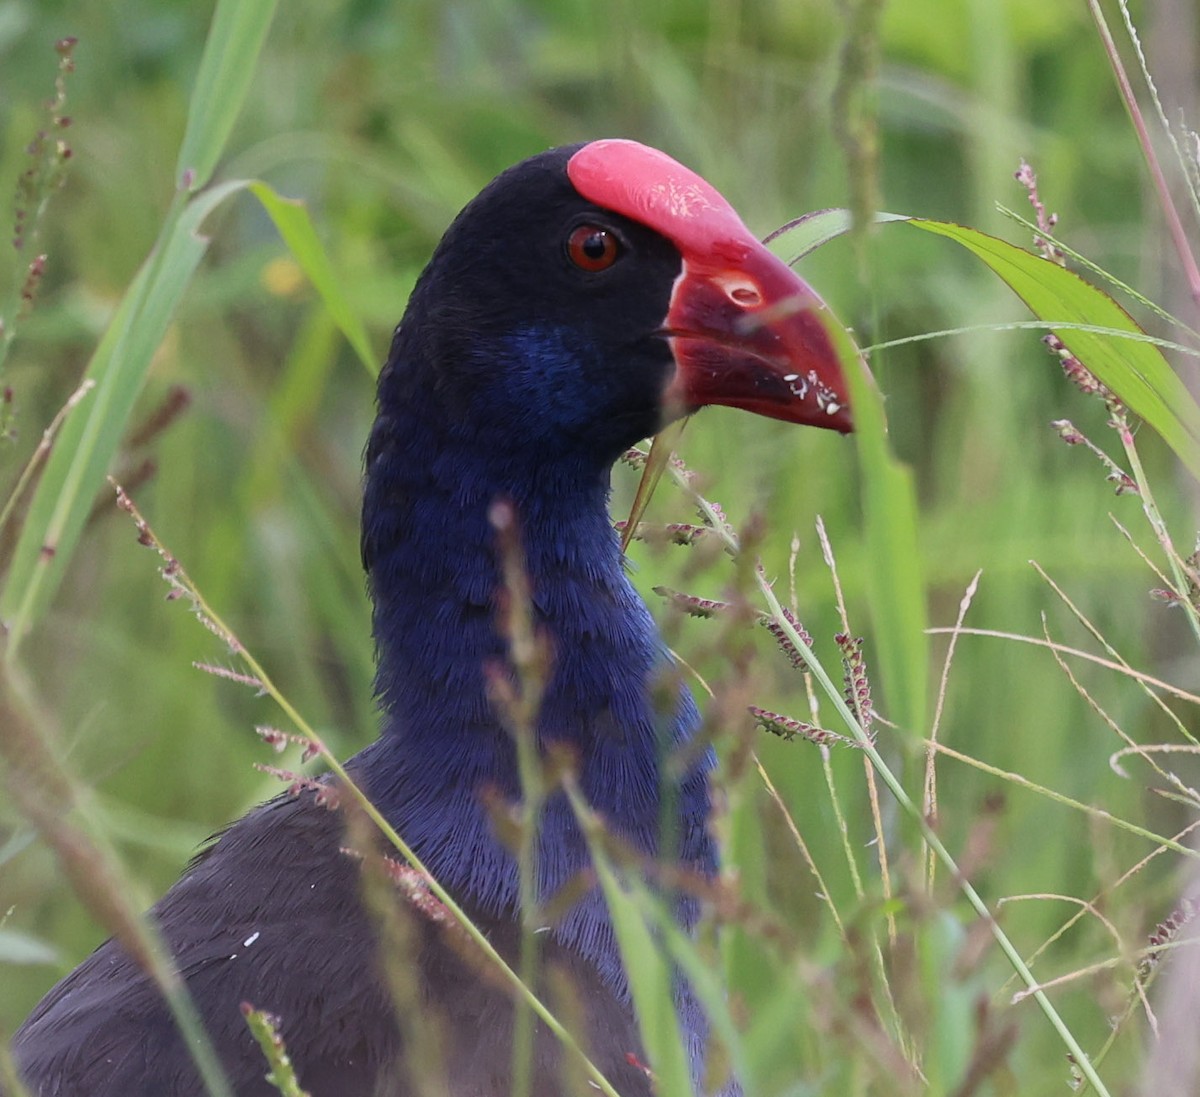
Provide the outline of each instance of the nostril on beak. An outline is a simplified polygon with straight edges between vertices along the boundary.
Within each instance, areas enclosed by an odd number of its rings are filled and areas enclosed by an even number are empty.
[[[762,296],[758,288],[751,283],[744,281],[728,281],[725,286],[726,292],[732,301],[742,307],[756,307],[762,303]]]

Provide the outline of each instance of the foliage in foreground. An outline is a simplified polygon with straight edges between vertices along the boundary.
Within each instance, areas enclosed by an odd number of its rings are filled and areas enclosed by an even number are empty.
[[[660,491],[638,532],[647,542],[691,541],[636,556],[649,586],[670,588],[664,620],[673,645],[711,688],[709,728],[722,755],[724,874],[698,945],[674,938],[635,873],[594,828],[601,875],[634,967],[652,1060],[666,1093],[677,1092],[662,952],[690,972],[713,1012],[723,1055],[761,1093],[1053,1092],[1070,1076],[1112,1091],[1171,1067],[1169,1032],[1195,1014],[1186,989],[1154,987],[1160,971],[1187,973],[1189,839],[1197,805],[1185,666],[1196,639],[1196,571],[1184,511],[1183,477],[1132,408],[1194,472],[1195,413],[1150,344],[1084,292],[1029,305],[1052,326],[1068,377],[1092,397],[1083,403],[1029,346],[1005,363],[986,328],[955,337],[963,368],[928,343],[878,344],[987,313],[987,291],[956,258],[906,239],[919,233],[892,225],[834,258],[836,243],[808,259],[865,344],[888,401],[889,437],[865,389],[858,450],[714,416],[680,443],[704,484],[670,467],[683,495]],[[276,787],[240,763],[263,758],[245,729],[281,721],[256,691],[284,701],[285,730],[267,737],[338,756],[371,735],[370,648],[353,543],[358,450],[370,412],[369,379],[337,340],[339,328],[366,363],[401,309],[406,282],[449,213],[495,169],[538,144],[618,127],[671,149],[723,185],[768,164],[756,214],[781,220],[805,197],[860,193],[819,178],[821,140],[770,109],[828,27],[734,26],[626,15],[603,29],[553,9],[509,7],[500,25],[466,7],[424,28],[363,11],[335,15],[347,52],[322,62],[321,26],[271,22],[272,4],[220,4],[190,99],[171,103],[153,59],[182,60],[199,28],[165,29],[175,50],[134,43],[152,61],[125,116],[150,122],[155,101],[185,132],[175,161],[146,123],[132,157],[176,164],[173,178],[120,174],[121,131],[106,130],[85,82],[70,126],[61,95],[9,148],[37,133],[21,198],[24,225],[4,334],[12,505],[3,511],[5,649],[1,735],[12,792],[0,862],[0,956],[13,1000],[0,1003],[0,1029],[13,1027],[49,980],[47,958],[65,967],[96,941],[88,916],[146,956],[186,1026],[190,1007],[136,915],[206,832]],[[876,112],[862,102],[875,42],[900,50],[896,20],[874,28],[863,4],[834,100],[857,183],[879,170],[869,153]],[[169,544],[162,570],[228,651],[181,614],[155,605],[150,570],[100,488],[111,468],[153,520],[138,537]],[[320,119],[320,132],[281,148],[277,97],[313,81],[337,93],[286,123]],[[580,84],[524,44],[611,47],[613,67]],[[922,135],[883,103],[884,171],[923,170]],[[401,30],[414,54],[442,52],[416,93],[381,75]],[[1062,288],[1056,225],[1037,209],[1044,259],[1013,259],[1021,276]],[[521,63],[481,67],[473,103],[438,84],[468,70],[498,37]],[[936,209],[943,194],[884,187],[888,206],[985,222],[980,210]],[[68,134],[118,178],[64,179]],[[333,255],[279,193],[317,198]],[[984,137],[971,132],[980,193],[1002,193]],[[708,139],[683,123],[702,90],[715,105]],[[246,677],[249,691],[194,674],[192,659]],[[64,47],[60,81],[105,31]],[[266,1021],[260,1034],[283,1086],[287,1059]],[[139,207],[174,191],[154,237]],[[1120,459],[1089,466],[1078,449],[1111,441]],[[874,308],[855,286],[860,259],[874,272]],[[400,106],[356,75],[363,57]],[[616,89],[629,118],[588,97]],[[1035,993],[1011,972],[1014,958],[1041,981]],[[237,180],[263,174],[252,208]],[[1109,525],[1101,477],[1121,495]],[[209,184],[231,135],[240,152]],[[646,101],[671,114],[671,125],[638,114]],[[42,362],[56,362],[55,385],[35,381]],[[47,422],[59,441],[31,446]],[[502,110],[488,81],[508,81]]]

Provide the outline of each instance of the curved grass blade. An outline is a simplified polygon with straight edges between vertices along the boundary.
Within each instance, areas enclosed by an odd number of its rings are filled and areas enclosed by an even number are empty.
[[[274,15],[277,0],[218,0],[190,100],[188,120],[176,167],[176,184],[182,191],[193,193],[204,187],[210,179],[246,97],[251,82],[257,70],[257,59]]]
[[[360,316],[351,305],[344,293],[306,208],[301,202],[283,197],[266,183],[257,180],[248,185],[268,213],[292,255],[319,293],[332,318],[373,378],[378,374],[380,365],[372,350]]]
[[[177,167],[179,188],[151,253],[133,280],[89,364],[86,376],[97,384],[85,415],[69,417],[35,492],[0,599],[0,618],[8,627],[7,659],[13,658],[24,635],[46,607],[68,563],[158,345],[208,244],[198,231],[208,212],[245,184],[238,182],[216,187],[188,201],[187,194],[199,190],[211,176],[248,91],[277,0],[218,0],[190,101],[189,115]]]
[[[889,444],[883,398],[850,335],[837,324],[828,324],[829,331],[849,385],[855,420],[855,440],[862,476],[864,534],[873,566],[868,571],[871,615],[875,633],[875,655],[892,719],[914,734],[923,734],[928,706],[928,626],[924,573],[919,545],[915,481],[911,469],[895,457]]]
[[[153,357],[209,242],[198,230],[210,212],[232,194],[245,187],[244,182],[232,182],[205,191],[168,219],[158,244],[132,282],[90,362],[85,377],[96,382],[91,399],[78,413],[67,418],[35,491],[20,534],[0,600],[0,618],[9,630],[5,658],[13,658],[22,639],[46,608],[63,575],[121,437]]]
[[[668,425],[653,437],[651,445],[621,539],[621,551],[626,553],[636,533],[637,529],[687,423],[689,419],[685,418]]]
[[[84,375],[96,385],[86,409],[65,421],[32,500],[0,599],[0,618],[8,627],[7,657],[11,658],[30,627],[41,615],[58,586],[127,423],[153,357],[209,244],[199,230],[209,214],[232,195],[249,189],[264,206],[298,264],[311,279],[330,314],[372,376],[378,371],[364,326],[343,291],[305,208],[258,181],[235,180],[213,187],[192,199],[164,227],[162,238],[130,286]]]
[[[904,221],[924,231],[944,236],[967,248],[993,270],[1060,339],[1077,359],[1166,441],[1192,473],[1200,479],[1200,407],[1162,353],[1132,317],[1112,297],[1074,273],[1020,247],[980,231],[953,223],[882,213],[875,218],[881,222]],[[786,234],[800,257],[847,231],[850,219],[846,210],[828,209],[804,216],[768,237],[773,240]],[[1104,328],[1134,336],[1126,340],[1087,329]]]
[[[757,1074],[759,1063],[756,1058],[746,1053],[746,1043],[735,1023],[726,991],[718,971],[701,956],[695,940],[684,931],[660,897],[651,892],[645,883],[635,877],[627,877],[625,881],[629,895],[656,936],[661,948],[688,980],[695,995],[701,1004],[712,1033],[719,1038],[745,1093],[761,1092]],[[779,988],[779,995],[786,1001],[789,1014],[793,1019],[801,1013],[794,996],[804,991],[799,981],[781,980],[789,985]],[[749,1025],[751,1030],[756,1029],[757,1016]]]
[[[656,1093],[685,1096],[693,1093],[690,1065],[674,1001],[674,974],[662,947],[656,940],[652,922],[638,904],[636,887],[614,865],[605,849],[602,825],[586,804],[578,789],[568,782],[567,794],[585,836],[629,979],[629,988],[636,1010],[640,1034],[654,1074]]]
[[[887,426],[882,397],[858,349],[848,332],[829,313],[825,328],[835,347],[849,385],[855,420],[854,437],[862,472],[865,539],[874,566],[869,570],[870,610],[875,631],[875,655],[891,715],[903,727],[920,734],[925,726],[927,699],[926,671],[928,647],[925,587],[918,541],[916,493],[911,470],[894,456],[887,440]],[[834,208],[806,214],[766,237],[767,243],[785,237],[795,254],[791,264],[850,229],[851,217],[847,210]],[[881,223],[907,219],[901,215],[878,213],[874,219]]]
[[[913,218],[908,222],[917,228],[950,238],[974,253],[1012,289],[1040,319],[1047,321],[1066,347],[1135,413],[1163,437],[1195,477],[1200,477],[1200,408],[1158,347],[1147,341],[1111,338],[1076,326],[1053,329],[1054,322],[1108,328],[1139,335],[1146,334],[1127,312],[1110,297],[1078,275],[1010,243],[961,225]]]
[[[768,234],[762,242],[769,244],[786,236],[788,245],[795,252],[788,265],[794,264],[819,247],[848,232],[851,227],[851,215],[849,210],[841,208],[828,208],[802,215]],[[879,212],[874,215],[875,223],[909,220],[908,216]]]

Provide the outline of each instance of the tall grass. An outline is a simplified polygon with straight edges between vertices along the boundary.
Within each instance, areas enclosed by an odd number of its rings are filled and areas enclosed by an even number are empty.
[[[373,736],[369,627],[355,545],[359,459],[373,407],[365,361],[379,357],[414,276],[449,217],[498,168],[545,145],[619,131],[662,146],[708,175],[762,232],[807,209],[843,205],[868,182],[847,180],[830,102],[855,100],[834,9],[682,4],[599,9],[555,4],[287,5],[272,17],[271,5],[221,5],[205,52],[206,19],[138,0],[68,16],[51,5],[12,4],[0,26],[0,180],[20,177],[56,76],[55,40],[78,36],[67,92],[71,162],[42,219],[36,308],[20,318],[4,368],[17,436],[0,456],[13,485],[89,362],[91,378],[3,533],[6,658],[86,807],[65,819],[122,863],[148,897],[163,890],[202,838],[278,786],[250,765],[264,758],[252,726],[281,720],[269,700],[191,669],[235,657],[163,597],[153,564],[101,482],[106,469],[129,482],[152,526],[311,731],[342,756]],[[870,236],[864,265],[844,242],[822,246],[802,266],[866,346],[953,327],[963,335],[901,344],[871,357],[890,425],[860,445],[712,410],[685,432],[681,453],[751,547],[734,563],[717,549],[633,547],[639,582],[730,603],[735,610],[706,622],[662,612],[670,643],[712,690],[709,726],[722,754],[724,873],[698,946],[676,938],[595,834],[625,947],[646,950],[653,935],[693,976],[731,1059],[762,1093],[1053,1093],[1076,1074],[1059,1031],[1030,1001],[955,877],[967,878],[1111,1093],[1135,1084],[1157,1031],[1179,1023],[1186,996],[1154,1009],[1158,972],[1178,962],[1192,907],[1181,903],[1197,802],[1190,602],[1191,486],[1153,430],[1107,429],[1111,409],[1074,389],[1034,334],[980,327],[1029,316],[949,243],[898,225]],[[1155,298],[1158,246],[1141,198],[1140,154],[1086,11],[910,1],[887,7],[877,30],[880,94],[859,122],[878,125],[881,206],[1030,238],[993,212],[1023,200],[1009,174],[1028,156],[1065,242]],[[0,803],[0,1033],[11,1031],[55,977],[105,935],[28,816]],[[843,735],[836,704],[742,611],[769,596],[803,625],[835,680],[846,658],[859,721],[876,710],[873,748],[934,829],[901,811],[857,749],[763,734],[748,706]],[[1111,454],[1141,491],[1112,496],[1106,469],[1048,426],[1062,418]],[[692,521],[694,503],[663,486],[646,522]],[[0,300],[18,302],[29,275],[27,251],[13,264]],[[619,472],[616,510],[632,498],[637,474]],[[278,198],[306,198],[318,232]],[[954,856],[956,872],[927,859],[931,840]],[[274,189],[231,197],[251,177]]]

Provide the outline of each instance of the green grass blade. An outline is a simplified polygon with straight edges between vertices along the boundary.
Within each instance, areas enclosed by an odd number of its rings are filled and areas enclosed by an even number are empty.
[[[835,323],[827,326],[843,365],[855,419],[855,439],[861,468],[865,542],[872,565],[867,571],[876,650],[868,653],[868,661],[878,665],[887,701],[889,717],[913,733],[923,734],[927,712],[928,623],[923,569],[919,547],[916,490],[911,470],[894,456],[888,443],[883,401],[847,332]]]
[[[6,657],[12,659],[22,639],[46,608],[65,571],[127,423],[154,354],[208,245],[198,228],[213,208],[247,184],[233,181],[199,195],[164,225],[164,235],[130,286],[88,366],[86,376],[97,383],[90,401],[66,420],[34,494],[0,598],[0,618],[9,627]]]
[[[679,441],[689,419],[685,418],[665,426],[653,439],[629,513],[621,540],[621,552],[627,552],[650,501]]]
[[[185,206],[178,196],[164,223],[154,250],[131,284],[88,367],[87,376],[96,381],[96,391],[84,414],[69,418],[35,492],[0,600],[0,617],[9,627],[8,659],[14,657],[20,641],[47,606],[68,563],[158,345],[208,244],[198,231],[209,211],[246,183],[236,182],[206,192]],[[178,163],[178,178],[183,189],[195,192],[209,179],[246,96],[275,7],[275,0],[218,0],[191,100],[188,121]]]
[[[874,563],[869,570],[870,608],[875,634],[875,649],[868,657],[878,666],[890,717],[909,730],[923,734],[927,710],[927,663],[929,646],[924,581],[918,539],[916,492],[911,470],[896,459],[889,446],[882,397],[861,361],[861,354],[842,325],[830,314],[823,317],[825,330],[836,348],[848,383],[855,422],[855,439],[863,481],[864,532],[868,554]],[[792,263],[849,230],[851,219],[848,210],[833,208],[807,214],[767,237],[767,243],[784,238],[795,254]],[[906,220],[904,216],[879,212],[876,222]]]
[[[9,964],[30,964],[51,965],[60,964],[62,959],[57,950],[47,943],[31,935],[17,931],[0,928],[0,963]]]
[[[379,361],[373,352],[360,316],[344,293],[305,206],[300,202],[282,197],[266,183],[255,181],[249,188],[262,204],[294,258],[316,288],[331,316],[373,378],[379,372]]]
[[[176,183],[182,189],[193,193],[205,186],[211,176],[242,106],[257,68],[257,59],[274,15],[277,0],[218,0],[191,98],[188,119],[176,169]]]
[[[855,439],[863,481],[864,532],[868,554],[874,562],[869,572],[870,608],[875,634],[875,650],[868,656],[879,668],[890,717],[906,728],[922,734],[927,712],[926,668],[929,648],[924,580],[918,541],[916,492],[911,470],[896,459],[889,446],[882,397],[861,362],[861,355],[842,325],[830,315],[824,325],[839,354],[849,385],[855,421]],[[850,213],[843,209],[825,209],[798,219],[766,239],[785,238],[795,253],[792,263],[850,229]],[[877,213],[876,222],[906,220],[901,215]]]
[[[675,1009],[673,972],[638,902],[633,884],[621,878],[604,848],[604,837],[599,823],[576,790],[568,788],[568,794],[586,837],[598,880],[604,895],[629,981],[644,1047],[656,1080],[656,1091],[663,1094],[686,1095],[693,1092],[688,1056]]]
[[[953,239],[976,255],[1016,293],[1039,319],[1044,320],[1075,356],[1134,412],[1160,434],[1194,475],[1200,478],[1200,407],[1159,349],[1135,320],[1110,296],[1074,273],[1022,248],[975,229],[953,223],[879,213],[879,222],[904,221],[919,229]],[[849,230],[849,214],[844,210],[830,208],[800,218],[775,235],[782,236],[803,255]],[[1104,328],[1128,334],[1134,338],[1119,339],[1088,328]]]
[[[686,977],[703,1009],[711,1032],[720,1040],[729,1056],[735,1074],[748,1094],[760,1091],[755,1072],[756,1062],[745,1055],[743,1039],[733,1019],[727,994],[718,969],[707,964],[697,948],[695,940],[683,930],[660,897],[654,895],[644,883],[636,879],[628,879],[629,896],[640,910],[645,921],[653,926],[662,947]],[[798,1014],[790,995],[783,995],[788,998],[793,1018]]]
[[[1157,346],[1147,342],[1115,339],[1075,327],[1055,331],[1066,347],[1134,412],[1162,436],[1193,474],[1200,478],[1200,408]],[[979,257],[1043,320],[1115,329],[1143,335],[1142,329],[1114,299],[1070,271],[1005,241],[970,228],[945,222],[911,219],[914,227],[953,239]]]
[[[763,242],[767,244],[785,237],[793,255],[789,262],[793,264],[823,245],[848,232],[851,226],[851,215],[849,210],[841,208],[828,208],[811,212],[793,220],[768,235]],[[880,212],[874,215],[875,223],[886,223],[899,220],[907,220],[907,216]]]

